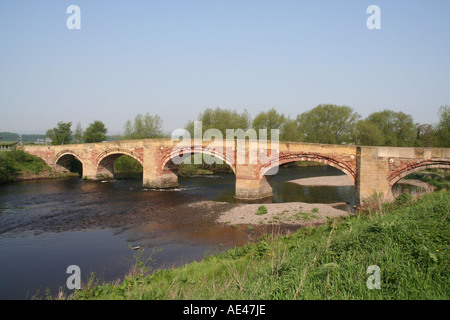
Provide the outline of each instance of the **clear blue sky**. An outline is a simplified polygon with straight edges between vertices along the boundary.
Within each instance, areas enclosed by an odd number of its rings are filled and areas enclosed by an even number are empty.
[[[386,108],[411,114],[417,123],[436,123],[439,105],[450,104],[450,1],[411,0],[407,1],[355,0],[335,1],[265,0],[155,0],[151,1],[49,0],[1,0],[0,8],[0,130],[23,133],[43,133],[61,121],[81,122],[84,129],[93,120],[102,120],[112,134],[121,132],[125,121],[140,113],[160,114],[167,132],[183,126],[208,107],[219,107],[241,111],[247,109],[253,117],[259,112],[274,107],[280,112],[293,117],[322,103],[348,105],[363,116]],[[67,6],[77,4],[81,10],[81,30],[70,30],[66,28]],[[373,3],[381,8],[381,30],[368,30],[366,8]]]

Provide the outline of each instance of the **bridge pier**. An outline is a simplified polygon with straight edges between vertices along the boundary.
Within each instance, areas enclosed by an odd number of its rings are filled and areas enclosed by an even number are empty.
[[[91,180],[97,180],[101,179],[98,175],[98,167],[94,164],[88,162],[90,161],[84,161],[82,164],[82,179]],[[105,171],[101,171],[105,177],[112,177],[112,174],[109,176],[106,170]]]
[[[267,198],[273,196],[272,188],[268,182],[266,176],[260,177],[260,168],[258,164],[236,164],[236,174],[235,197],[236,199],[249,200],[253,200]]]
[[[258,180],[244,179],[236,179],[235,196],[236,199],[245,200],[254,200],[267,198],[273,196],[272,188],[268,182],[266,177],[264,175],[263,178]]]
[[[387,179],[389,172],[389,157],[379,154],[379,147],[357,147],[357,158],[356,191],[356,203],[359,204],[375,195],[382,197],[383,200],[388,201],[394,200],[394,197],[392,193],[392,187]]]
[[[161,159],[163,155],[162,151],[158,149],[156,152],[150,149],[144,151],[143,171],[143,187],[152,188],[170,188],[178,186],[178,177],[176,173],[177,168],[170,160],[162,169]]]

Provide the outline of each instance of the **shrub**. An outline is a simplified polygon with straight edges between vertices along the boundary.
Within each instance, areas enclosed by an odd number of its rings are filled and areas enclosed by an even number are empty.
[[[258,211],[257,209],[256,215],[263,215],[267,213],[267,209],[264,205],[260,205],[262,206],[259,206]]]

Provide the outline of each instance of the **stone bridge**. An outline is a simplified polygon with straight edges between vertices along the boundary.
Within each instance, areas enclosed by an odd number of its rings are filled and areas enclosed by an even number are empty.
[[[96,180],[113,176],[115,160],[122,155],[128,155],[137,160],[143,167],[143,186],[151,188],[170,188],[178,185],[177,166],[177,159],[199,153],[212,155],[230,165],[236,177],[235,193],[236,199],[260,199],[272,196],[272,189],[268,181],[271,175],[277,171],[278,166],[295,161],[311,161],[324,163],[340,170],[351,178],[355,186],[357,203],[376,193],[384,195],[385,200],[392,200],[392,186],[400,179],[413,172],[429,168],[450,168],[450,148],[408,148],[318,144],[293,142],[279,142],[274,150],[270,150],[270,145],[262,144],[257,141],[241,140],[225,140],[213,147],[214,142],[196,144],[192,141],[181,148],[179,142],[168,139],[142,139],[80,144],[75,144],[52,146],[24,146],[25,151],[42,158],[54,171],[66,171],[70,169],[70,162],[74,157],[82,163],[82,178]]]

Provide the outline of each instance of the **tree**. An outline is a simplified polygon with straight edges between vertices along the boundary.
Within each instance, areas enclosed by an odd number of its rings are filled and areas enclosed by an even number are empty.
[[[76,143],[80,143],[82,141],[83,135],[83,130],[80,122],[78,122],[76,127],[74,135],[74,139]]]
[[[71,128],[72,122],[58,122],[57,127],[54,128],[46,131],[46,136],[52,139],[52,145],[60,145],[67,144],[71,143],[72,139],[72,133]]]
[[[124,126],[124,133],[122,136],[123,139],[137,139],[156,138],[160,138],[164,136],[162,129],[162,119],[157,115],[151,115],[147,112],[145,115],[139,114],[135,117],[133,124],[130,120],[127,120]]]
[[[381,146],[384,142],[384,138],[383,134],[377,126],[371,122],[367,120],[359,120],[356,124],[356,144],[366,146]]]
[[[416,123],[415,126],[416,132],[417,134],[416,139],[415,146],[422,147],[431,147],[433,144],[433,138],[434,134],[433,130],[433,126],[429,124],[422,124]]]
[[[381,146],[384,142],[384,138],[382,133],[376,125],[369,121],[365,119],[366,120],[359,120],[356,124],[356,142],[358,145],[373,146]]]
[[[103,123],[103,122],[96,120],[87,127],[85,131],[83,136],[83,140],[87,143],[99,142],[104,141],[108,138],[106,137],[107,129]]]
[[[355,138],[355,126],[360,117],[358,113],[354,112],[352,108],[348,106],[340,106],[327,104],[325,105],[319,105],[312,109],[297,116],[297,120],[301,134],[307,142],[334,144],[340,144],[346,142],[354,142]]]
[[[403,147],[410,146],[414,146],[416,138],[416,132],[413,120],[411,116],[402,112],[396,112],[386,109],[379,112],[374,112],[367,117],[367,120],[375,125],[383,133],[384,141],[382,145],[389,146]]]
[[[438,114],[439,116],[439,121],[435,128],[434,146],[447,148],[450,147],[450,105],[444,105],[440,107]]]
[[[226,137],[226,129],[235,129],[233,130],[241,129],[245,131],[250,128],[251,121],[247,110],[245,110],[240,114],[234,110],[228,110],[217,107],[216,109],[208,108],[202,113],[198,116],[198,120],[202,122],[202,134],[209,129],[218,129],[222,134],[224,139]],[[194,121],[189,121],[185,128],[185,129],[189,131],[192,137],[194,134]]]
[[[285,123],[281,131],[280,136],[280,141],[289,141],[296,142],[303,141],[303,140],[297,121],[294,119],[287,118]]]
[[[256,131],[259,137],[259,129],[267,129],[267,139],[271,139],[271,129],[279,129],[279,135],[281,136],[287,121],[286,117],[282,114],[280,114],[273,108],[266,112],[261,112],[253,119],[252,126]]]

